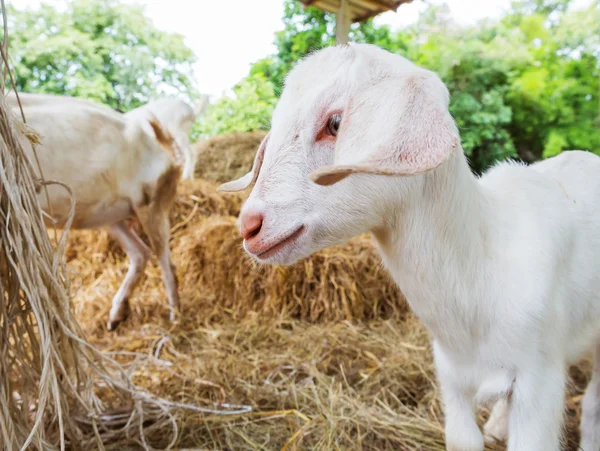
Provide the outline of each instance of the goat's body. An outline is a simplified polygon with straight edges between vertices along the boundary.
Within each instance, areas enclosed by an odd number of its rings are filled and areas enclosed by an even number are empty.
[[[375,233],[386,265],[403,291],[412,308],[433,335],[436,364],[441,383],[472,394],[478,401],[491,400],[512,394],[515,382],[524,374],[548,371],[548,367],[560,371],[600,343],[600,176],[600,158],[590,153],[572,151],[529,167],[508,163],[498,165],[478,180],[471,175],[462,153],[449,160],[449,173],[427,175],[424,198],[417,204],[399,209],[393,227]],[[538,384],[544,385],[542,374]]]
[[[66,184],[72,189],[76,200],[75,216],[73,226],[77,228],[91,228],[110,225],[131,217],[136,209],[149,201],[147,192],[152,190],[157,179],[171,164],[168,154],[157,147],[141,147],[139,141],[153,139],[139,133],[124,120],[84,104],[76,109],[66,104],[45,103],[25,108],[28,124],[41,135],[42,144],[37,153],[44,178],[48,180],[56,180]],[[38,196],[43,209],[50,212],[59,225],[64,225],[70,209],[69,195],[62,186],[48,186],[50,202],[48,206],[44,189]],[[35,170],[39,171],[30,145],[24,140],[23,145]]]
[[[161,125],[177,142],[177,149],[183,154],[176,156],[183,159],[184,165],[182,179],[193,179],[197,156],[192,150],[189,141],[189,134],[196,117],[196,113],[192,107],[180,99],[168,97],[156,99],[126,113],[122,113],[99,103],[76,97],[29,93],[20,93],[19,97],[22,107],[27,109],[36,107],[40,108],[44,107],[62,113],[66,105],[76,108],[90,109],[95,108],[107,116],[111,116],[116,119],[125,117],[125,120],[132,120],[142,125],[142,129],[150,137],[154,136],[153,130],[148,123],[148,119],[155,118]],[[11,106],[18,108],[16,95],[12,93],[6,97]]]
[[[75,212],[72,227],[77,228],[105,227],[124,249],[132,265],[113,300],[108,329],[113,329],[128,316],[128,301],[143,272],[151,251],[124,222],[134,216],[139,218],[159,259],[173,318],[178,308],[177,282],[169,252],[169,210],[181,172],[167,152],[161,148],[158,141],[169,138],[156,128],[161,137],[151,135],[153,128],[159,126],[141,117],[129,117],[88,101],[66,97],[25,94],[20,96],[28,125],[39,134],[41,143],[35,153],[24,134],[19,138],[36,174],[49,181],[57,181],[71,188],[75,202]],[[53,223],[61,227],[67,222],[71,205],[71,197],[65,187],[55,184],[39,191],[38,198],[41,206],[50,216],[46,220],[49,225]],[[13,112],[18,113],[18,106],[14,96],[8,96]]]

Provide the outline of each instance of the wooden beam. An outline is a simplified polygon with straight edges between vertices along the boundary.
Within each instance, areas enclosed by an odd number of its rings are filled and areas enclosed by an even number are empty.
[[[362,16],[355,17],[354,20],[356,23],[362,22],[376,16],[385,11],[379,10],[372,10]]]
[[[376,0],[354,0],[352,2],[360,5],[365,6],[371,11],[375,10],[379,10],[390,11],[395,10],[395,5],[387,3],[382,1]]]
[[[331,4],[320,1],[321,2],[316,3],[316,7],[324,11],[329,12],[336,14],[338,13],[339,7],[333,6],[333,4]]]
[[[356,22],[361,22],[387,11],[396,11],[400,5],[413,2],[413,0],[299,0],[305,7],[312,6],[328,12],[339,14],[344,2],[347,2],[347,7],[350,24]]]
[[[336,44],[344,44],[348,43],[351,20],[351,13],[350,9],[349,0],[340,0],[340,5],[336,17]]]

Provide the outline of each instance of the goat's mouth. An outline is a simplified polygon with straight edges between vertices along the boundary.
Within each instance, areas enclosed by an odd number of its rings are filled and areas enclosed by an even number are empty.
[[[302,225],[293,232],[282,239],[270,245],[264,250],[257,249],[258,252],[253,252],[247,248],[257,259],[262,260],[266,260],[275,255],[286,247],[296,242],[305,231],[306,227]]]

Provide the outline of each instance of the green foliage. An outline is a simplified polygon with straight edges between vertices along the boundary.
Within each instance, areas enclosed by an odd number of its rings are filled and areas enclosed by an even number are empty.
[[[285,0],[283,21],[284,29],[275,35],[276,54],[255,63],[251,70],[251,76],[261,72],[275,86],[276,92],[280,93],[283,86],[284,77],[296,62],[310,52],[335,44],[335,15],[313,7],[305,8],[300,2],[293,0]],[[392,51],[402,51],[407,49],[401,34],[391,32],[387,26],[374,26],[372,19],[360,24],[353,24],[350,31],[350,39],[354,42],[377,44]]]
[[[449,88],[451,95],[450,110],[460,128],[464,149],[475,171],[480,172],[499,160],[514,157],[530,162],[557,154],[566,149],[586,149],[600,154],[600,111],[598,95],[600,91],[600,8],[597,0],[584,10],[569,10],[570,0],[520,0],[512,2],[512,10],[498,22],[483,22],[471,27],[462,27],[453,22],[445,5],[430,6],[415,25],[396,34],[384,26],[375,26],[371,20],[351,28],[351,41],[376,44],[390,51],[406,56],[420,65],[438,73]],[[333,44],[335,33],[335,16],[314,8],[303,8],[298,1],[285,0],[284,29],[275,36],[276,53],[254,64],[250,76],[262,75],[274,85],[276,94],[280,92],[286,74],[298,60],[314,50]]]
[[[192,66],[196,58],[190,49],[186,47],[180,35],[166,33],[156,29],[145,15],[142,7],[122,4],[115,0],[72,0],[63,13],[44,3],[36,10],[20,10],[10,7],[8,15],[9,21],[10,50],[16,73],[18,89],[27,92],[52,93],[84,97],[124,110],[132,109],[144,103],[167,88],[193,95]]]
[[[233,88],[233,97],[225,96],[209,107],[208,111],[196,126],[192,133],[194,137],[201,135],[214,135],[233,132],[243,132],[255,130],[269,130],[272,112],[277,100],[273,84],[262,75],[257,73],[243,80]]]

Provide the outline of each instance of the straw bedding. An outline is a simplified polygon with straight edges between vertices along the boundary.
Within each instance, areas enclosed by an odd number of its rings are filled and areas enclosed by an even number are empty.
[[[347,450],[444,450],[443,428],[427,333],[409,311],[400,293],[383,270],[369,237],[358,237],[346,245],[323,251],[291,268],[257,267],[244,256],[235,218],[247,193],[218,195],[215,183],[198,180],[181,184],[172,216],[172,250],[180,281],[183,314],[179,323],[170,325],[159,269],[152,263],[131,302],[132,314],[116,333],[107,332],[105,326],[111,299],[127,269],[126,258],[101,231],[74,232],[67,252],[75,291],[74,303],[77,316],[92,343],[107,351],[126,353],[118,356],[136,383],[170,400],[209,406],[215,403],[232,403],[253,406],[253,412],[239,416],[189,415],[183,420],[178,444],[182,449]],[[580,396],[589,375],[589,361],[572,370],[573,382],[569,399],[568,449],[576,450]],[[481,422],[487,413],[482,409]],[[499,445],[488,449],[505,449]]]
[[[107,356],[101,354],[86,342],[70,308],[69,284],[66,275],[63,256],[66,239],[64,234],[52,244],[45,228],[36,195],[45,185],[52,182],[34,179],[32,167],[16,137],[25,132],[34,144],[38,136],[10,113],[0,92],[0,224],[0,356],[0,444],[4,450],[31,449],[48,450],[111,446],[140,446],[156,437],[167,444],[176,437],[175,406],[136,389],[123,369]]]
[[[260,131],[256,131],[245,133],[235,133],[222,135],[206,140],[200,141],[194,145],[194,151],[198,153],[198,159],[195,173],[197,177],[204,179],[221,183],[236,179],[244,175],[252,165],[253,160],[259,145],[267,133]]]

